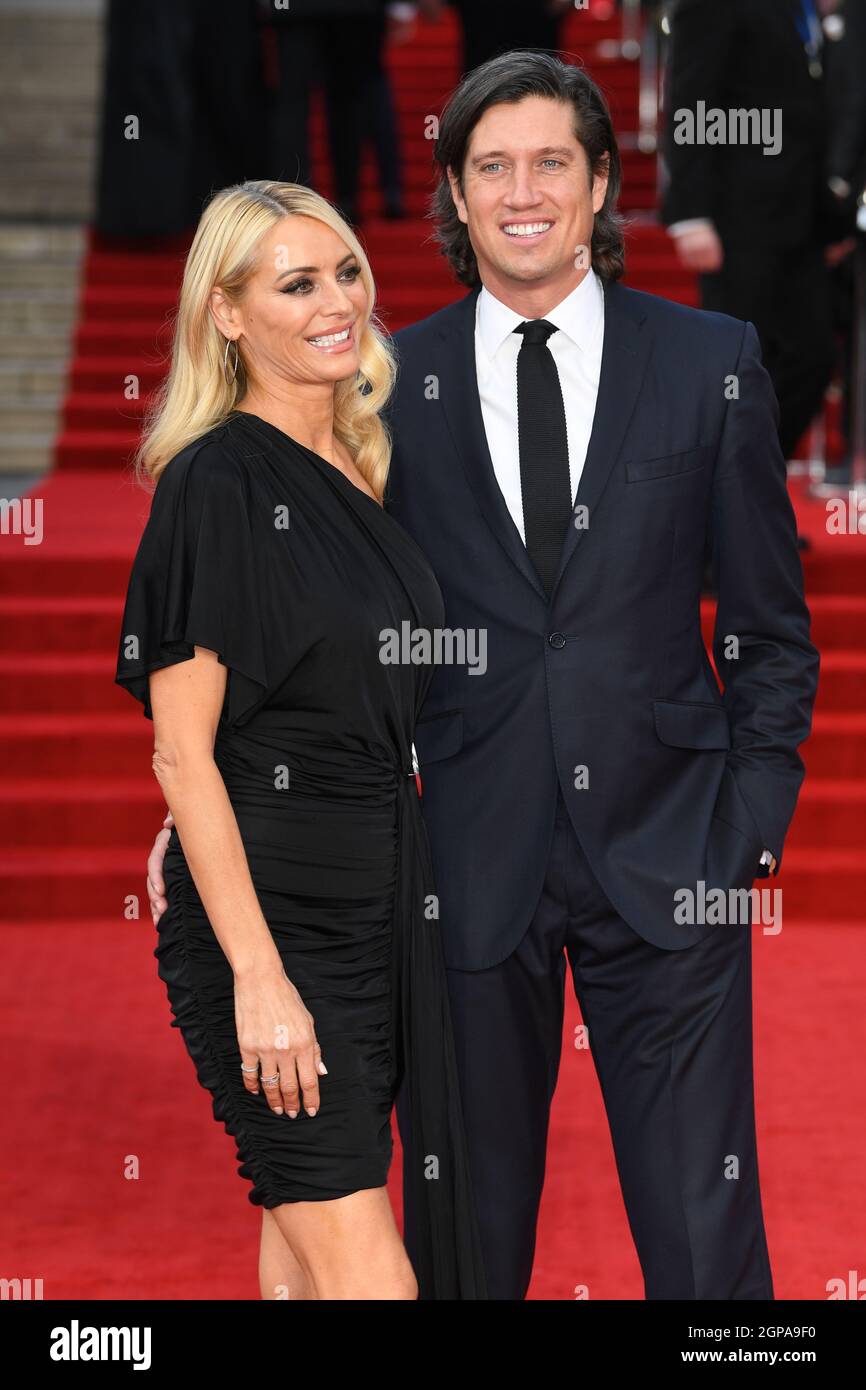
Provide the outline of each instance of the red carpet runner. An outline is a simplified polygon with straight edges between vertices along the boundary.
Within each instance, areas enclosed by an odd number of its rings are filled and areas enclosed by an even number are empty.
[[[152,955],[154,936],[144,893],[144,858],[164,809],[149,766],[151,726],[112,681],[123,590],[148,503],[124,470],[143,403],[124,399],[126,378],[138,377],[143,398],[159,379],[183,252],[153,254],[92,247],[87,262],[56,473],[35,491],[44,500],[44,543],[35,547],[5,535],[0,550],[0,739],[2,743],[0,885],[5,951],[3,1033],[8,1090],[0,1276],[43,1278],[45,1297],[255,1298],[258,1222],[234,1169],[232,1144],[215,1124],[170,1018]],[[866,880],[866,537],[827,535],[824,506],[794,488],[801,529],[814,543],[804,563],[816,638],[824,656],[815,732],[805,751],[809,774],[776,886],[784,889],[784,927],[778,937],[755,933],[756,1074],[762,1183],[778,1297],[822,1299],[828,1279],[866,1273],[863,1113],[864,1015],[860,985]],[[623,1209],[601,1100],[589,1055],[572,1044],[579,1015],[572,1000],[568,1007],[532,1298],[571,1299],[585,1285],[592,1299],[641,1299],[642,1284]],[[426,315],[458,294],[421,218],[430,169],[423,118],[438,108],[456,73],[454,29],[447,25],[395,54],[392,65],[399,107],[411,220],[380,222],[372,165],[364,168],[364,234],[390,328]],[[664,233],[647,223],[629,235],[628,283],[694,304],[694,285],[675,264]],[[607,61],[595,45],[613,32],[578,14],[567,47],[587,61],[611,98],[619,130],[635,128],[636,72],[632,65]],[[624,207],[637,212],[653,206],[653,160],[627,151]],[[319,186],[329,193],[318,120]],[[141,919],[124,914],[134,894],[141,895]],[[399,1207],[397,1164],[391,1188]]]

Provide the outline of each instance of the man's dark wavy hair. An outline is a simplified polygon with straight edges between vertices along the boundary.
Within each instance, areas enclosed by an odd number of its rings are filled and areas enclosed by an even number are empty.
[[[440,119],[438,138],[434,145],[434,163],[438,177],[429,212],[435,226],[435,238],[460,282],[473,289],[482,283],[466,225],[460,221],[447,178],[448,165],[457,174],[461,192],[464,161],[471,134],[484,112],[491,106],[535,95],[572,103],[574,109],[576,138],[585,150],[592,175],[608,171],[608,185],[603,207],[595,216],[591,244],[592,267],[603,281],[618,280],[624,269],[623,217],[615,210],[621,186],[621,161],[608,107],[600,91],[585,70],[543,51],[516,50],[502,53],[466,74],[450,97]]]

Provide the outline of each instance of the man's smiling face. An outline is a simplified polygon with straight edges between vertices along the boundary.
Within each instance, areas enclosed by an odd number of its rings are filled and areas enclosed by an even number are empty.
[[[588,249],[591,242],[594,217],[603,205],[607,184],[605,173],[592,177],[587,157],[574,132],[575,115],[571,103],[534,95],[513,103],[500,103],[487,109],[473,129],[465,155],[461,193],[452,169],[447,172],[458,215],[467,227],[483,284],[503,302],[530,297],[551,307],[574,288],[586,274]]]

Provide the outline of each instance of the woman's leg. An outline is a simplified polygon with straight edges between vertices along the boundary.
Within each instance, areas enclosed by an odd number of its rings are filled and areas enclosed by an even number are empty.
[[[309,1282],[293,1252],[282,1234],[272,1211],[263,1207],[259,1268],[259,1281],[262,1300],[307,1300],[313,1297]]]
[[[325,1201],[284,1203],[272,1209],[271,1213],[284,1241],[289,1247],[310,1290],[304,1297],[320,1300],[415,1300],[418,1296],[416,1278],[395,1223],[386,1187],[361,1190],[342,1198]]]

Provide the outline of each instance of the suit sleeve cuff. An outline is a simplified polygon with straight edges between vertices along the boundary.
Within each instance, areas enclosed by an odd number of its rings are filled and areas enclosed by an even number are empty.
[[[675,237],[683,233],[700,228],[705,228],[714,229],[714,224],[711,218],[700,217],[681,220],[668,225],[667,230],[669,234]]]

